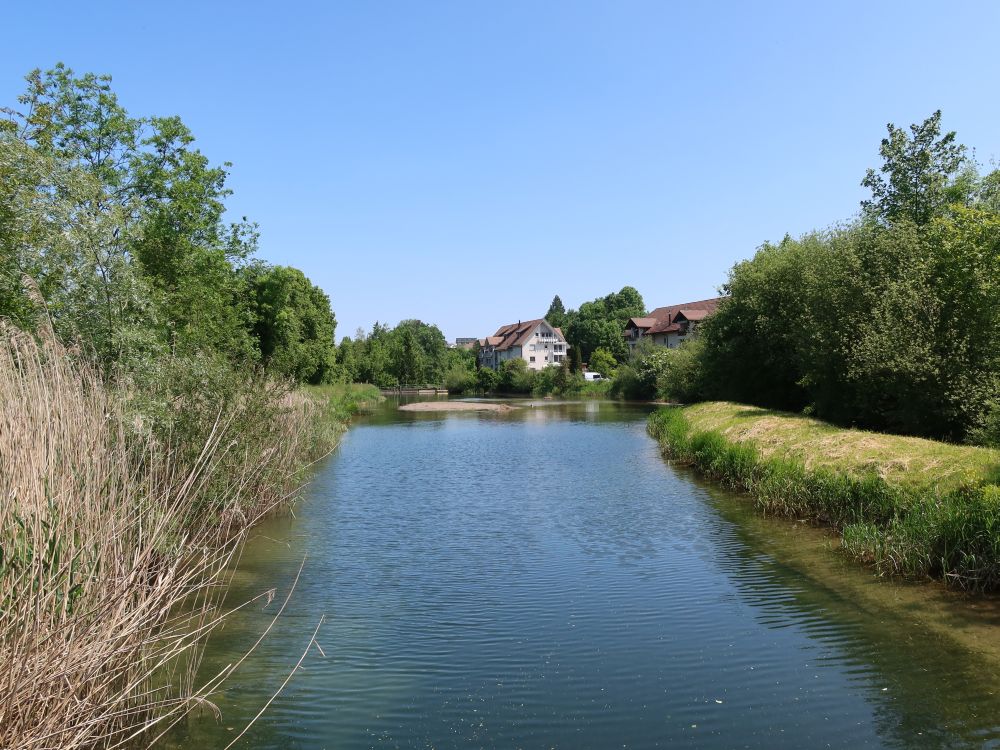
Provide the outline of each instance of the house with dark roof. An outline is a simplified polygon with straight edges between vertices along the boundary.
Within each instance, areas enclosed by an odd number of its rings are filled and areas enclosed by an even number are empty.
[[[548,366],[560,364],[567,354],[567,344],[560,328],[552,326],[543,318],[501,326],[494,335],[478,340],[477,358],[480,366],[497,370],[503,362],[511,359],[520,358],[525,361],[529,369],[540,370]]]
[[[721,298],[710,299],[661,307],[650,312],[648,316],[630,318],[626,325],[623,335],[631,350],[643,339],[655,344],[673,348],[692,337],[701,321],[716,311]]]

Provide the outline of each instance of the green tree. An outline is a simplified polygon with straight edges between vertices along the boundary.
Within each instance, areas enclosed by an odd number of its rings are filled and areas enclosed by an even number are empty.
[[[48,314],[57,333],[65,340],[77,340],[93,350],[103,364],[136,367],[138,362],[163,349],[152,333],[159,319],[149,286],[130,261],[127,251],[128,238],[125,208],[119,206],[96,212],[92,207],[106,201],[107,190],[93,175],[42,153],[21,139],[9,133],[0,135],[0,315],[24,327],[33,328],[38,314]]]
[[[609,350],[603,347],[598,347],[591,355],[589,363],[589,370],[600,373],[607,377],[613,377],[618,365],[617,361]]]
[[[226,168],[209,166],[208,159],[193,147],[194,138],[178,117],[135,118],[129,115],[112,90],[110,76],[78,75],[61,63],[47,72],[33,71],[27,76],[28,90],[18,99],[23,111],[11,121],[18,136],[41,156],[67,169],[85,172],[99,186],[78,209],[79,216],[114,227],[102,237],[95,267],[104,280],[137,262],[135,277],[141,278],[157,314],[148,319],[157,338],[179,356],[202,351],[220,352],[237,361],[254,360],[257,355],[252,337],[248,295],[239,268],[256,249],[256,228],[245,221],[226,226],[222,219],[229,190],[225,186]]]
[[[666,400],[684,403],[690,403],[702,400],[706,395],[702,355],[704,343],[699,336],[676,347],[668,350],[663,362],[663,367],[656,379],[656,394]]]
[[[527,363],[521,358],[517,357],[503,362],[500,366],[498,388],[502,392],[522,394],[530,393],[534,387],[535,373],[527,367]]]
[[[371,383],[380,387],[392,387],[399,384],[398,378],[390,369],[390,349],[391,341],[390,330],[387,326],[376,321],[369,335],[356,339],[356,348],[359,354],[359,378],[361,382]]]
[[[461,348],[447,349],[445,360],[443,383],[449,392],[458,393],[471,392],[477,389],[477,379],[476,356],[474,352],[468,349]]]
[[[566,310],[562,301],[559,295],[555,295],[544,318],[554,327],[562,327],[566,322]]]
[[[567,314],[569,320],[565,334],[570,345],[581,349],[581,356],[587,360],[595,349],[602,347],[611,352],[618,361],[624,361],[628,355],[628,348],[622,335],[628,318],[645,315],[644,303],[640,294],[634,287],[626,286],[619,291],[583,304],[574,315]]]
[[[582,368],[582,357],[579,347],[570,345],[567,359],[570,373],[577,374],[581,372]]]
[[[921,124],[910,125],[909,132],[890,123],[887,126],[889,136],[881,141],[880,152],[883,162],[878,172],[870,168],[861,184],[872,191],[872,198],[861,202],[867,214],[888,222],[904,219],[920,224],[926,224],[948,204],[968,201],[973,180],[968,173],[963,174],[962,168],[967,162],[965,146],[957,143],[955,131],[941,135],[941,111],[937,110]]]
[[[248,270],[249,287],[253,296],[253,331],[257,338],[262,358],[270,370],[298,381],[316,384],[331,381],[336,371],[336,351],[334,341],[336,321],[326,294],[316,286],[298,269],[282,266],[255,266]]]
[[[443,334],[438,327],[415,319],[408,319],[400,322],[391,332],[389,336],[392,343],[390,349],[390,369],[400,382],[406,384],[419,384],[440,383],[444,375],[447,344]]]
[[[483,393],[491,393],[496,391],[499,385],[499,373],[492,369],[484,367],[477,370],[476,376],[477,380],[477,390]]]
[[[356,352],[355,342],[349,336],[343,337],[337,350],[337,359],[338,369],[341,376],[347,382],[357,382],[359,379],[359,369],[358,356]]]

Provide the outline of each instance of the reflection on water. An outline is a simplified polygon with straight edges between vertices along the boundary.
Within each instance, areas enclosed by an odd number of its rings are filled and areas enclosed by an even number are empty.
[[[1000,694],[996,674],[1000,649],[991,602],[966,607],[938,590],[880,583],[828,550],[821,531],[753,516],[746,502],[713,489],[663,461],[644,431],[644,407],[592,402],[564,404],[526,400],[512,413],[399,413],[389,404],[350,431],[341,449],[319,470],[309,496],[293,517],[270,520],[244,554],[233,597],[246,597],[272,585],[286,591],[304,555],[309,557],[292,603],[274,631],[217,699],[225,719],[198,716],[172,738],[173,746],[223,747],[278,687],[302,653],[320,616],[328,617],[319,637],[326,657],[315,653],[247,737],[243,746],[284,748],[427,747],[969,747],[1000,745]],[[268,623],[277,604],[239,614],[212,643],[205,674],[236,658]],[[948,636],[940,617],[929,625],[925,614],[936,606],[983,647],[978,654]]]

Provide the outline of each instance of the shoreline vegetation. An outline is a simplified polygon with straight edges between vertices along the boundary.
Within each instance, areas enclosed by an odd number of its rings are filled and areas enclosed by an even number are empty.
[[[4,327],[0,359],[0,529],[0,661],[7,666],[0,677],[0,747],[77,748],[151,742],[192,709],[210,704],[210,697],[237,664],[199,685],[194,679],[207,636],[225,619],[223,605],[231,569],[250,528],[265,515],[291,502],[304,477],[304,467],[335,446],[351,415],[380,396],[373,387],[344,386],[305,390],[272,386],[266,408],[252,398],[217,408],[205,440],[196,446],[162,439],[144,421],[127,390],[103,379],[97,369],[69,353],[48,330],[39,337]]]
[[[668,457],[692,466],[704,475],[752,496],[757,509],[765,514],[797,518],[832,527],[841,534],[842,549],[853,558],[874,568],[880,575],[940,579],[953,586],[976,592],[997,591],[1000,581],[1000,451],[838,427],[804,416],[727,402],[707,402],[689,406],[661,408],[650,416],[647,428]]]
[[[336,319],[327,295],[296,268],[271,265],[256,257],[259,227],[250,220],[227,221],[228,164],[213,165],[179,117],[132,116],[118,100],[108,76],[79,74],[61,63],[48,71],[32,70],[14,107],[0,107],[0,659],[0,747],[30,750],[148,745],[192,709],[206,704],[237,663],[200,685],[195,680],[205,639],[221,621],[228,582],[248,530],[267,513],[290,504],[313,462],[335,446],[353,413],[380,397],[375,386],[337,384],[346,379],[336,359]]]

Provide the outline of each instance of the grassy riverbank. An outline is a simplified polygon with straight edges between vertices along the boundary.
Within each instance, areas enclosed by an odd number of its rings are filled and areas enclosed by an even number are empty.
[[[809,519],[840,530],[845,551],[885,574],[942,578],[951,584],[974,590],[997,590],[1000,580],[1000,451],[839,428],[807,417],[725,402],[710,402],[687,407],[661,409],[649,417],[649,432],[660,441],[665,453],[732,487],[750,493],[762,512]]]
[[[291,392],[271,384],[261,393],[243,392],[229,404],[209,404],[208,417],[177,411],[177,440],[160,437],[134,408],[135,394],[126,386],[113,385],[66,350],[50,335],[35,336],[6,328],[0,356],[0,618],[0,747],[30,748],[116,746],[140,739],[145,743],[207,697],[229,675],[229,668],[203,685],[193,679],[204,640],[224,615],[221,609],[230,570],[248,530],[269,511],[292,498],[304,465],[333,446],[360,404],[379,397],[373,388],[349,386]],[[179,430],[208,423],[207,433]]]

